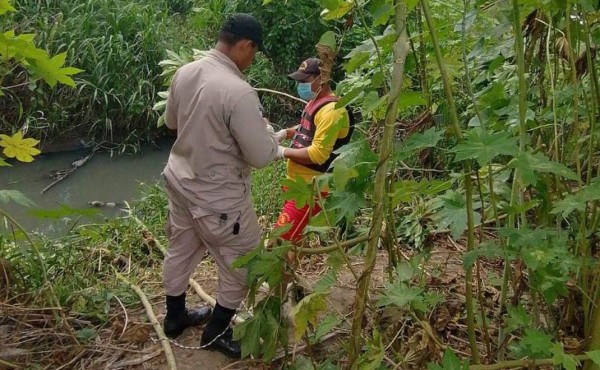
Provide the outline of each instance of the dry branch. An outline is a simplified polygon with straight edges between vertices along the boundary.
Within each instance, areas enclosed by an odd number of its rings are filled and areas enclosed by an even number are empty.
[[[116,363],[110,366],[109,369],[120,369],[128,367],[142,364],[161,354],[163,350],[159,348],[159,349],[149,353],[127,360]]]
[[[90,154],[83,158],[72,163],[72,167],[61,175],[53,182],[43,189],[40,194],[42,194],[42,195],[54,186],[62,181],[74,172],[81,167],[92,158],[96,151],[96,149],[94,149],[91,154]]]
[[[154,313],[152,307],[145,294],[138,286],[132,283],[120,274],[117,272],[117,277],[126,284],[133,290],[137,293],[145,308],[147,314],[152,324],[154,329],[158,336],[161,343],[167,360],[168,368],[172,370],[176,370],[177,368],[173,352],[168,339],[165,335],[163,330]]]

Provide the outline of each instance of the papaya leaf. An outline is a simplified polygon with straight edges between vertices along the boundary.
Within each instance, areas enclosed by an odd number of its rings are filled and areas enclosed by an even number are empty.
[[[314,206],[314,198],[312,188],[312,184],[307,182],[306,182],[302,177],[298,176],[294,179],[286,179],[282,180],[282,185],[288,188],[283,194],[285,200],[296,200],[296,208],[299,209],[303,208],[305,205],[309,204],[310,208]]]
[[[332,175],[333,179],[333,183],[336,189],[340,190],[344,190],[349,180],[350,180],[359,176],[358,171],[354,168],[349,168],[344,162],[340,162],[334,166]]]
[[[449,191],[439,198],[438,202],[442,206],[436,213],[435,217],[437,221],[437,228],[440,229],[449,228],[454,239],[458,239],[467,227],[467,214],[466,203],[463,195],[455,191]],[[475,223],[478,223],[480,219],[479,213],[473,213]]]
[[[555,343],[550,350],[553,355],[552,359],[554,365],[561,365],[566,370],[576,370],[579,363],[579,361],[573,356],[565,353],[562,344]]]
[[[334,200],[334,204],[330,209],[338,210],[337,215],[336,223],[342,221],[342,219],[346,219],[346,223],[350,224],[354,218],[357,212],[365,207],[365,199],[363,195],[352,192],[344,191],[333,191],[331,196]]]
[[[556,202],[555,203],[551,213],[556,214],[561,214],[561,216],[565,218],[575,210],[584,211],[586,207],[587,202],[600,200],[600,183],[594,182],[576,193],[567,195],[563,199]]]
[[[294,333],[296,341],[300,340],[306,331],[309,323],[316,327],[317,323],[317,317],[320,312],[326,311],[327,307],[324,295],[319,293],[312,293],[301,300],[297,305],[293,307],[290,313],[295,326]]]
[[[398,144],[395,153],[396,160],[404,160],[417,151],[427,148],[435,147],[442,138],[446,130],[439,130],[433,127],[421,133],[417,133],[412,135],[403,143]]]
[[[516,156],[514,160],[510,162],[510,167],[522,169],[522,178],[526,185],[538,183],[535,173],[551,173],[563,177],[563,178],[575,181],[579,179],[576,173],[563,164],[552,161],[543,154],[538,152],[538,153],[533,154],[529,152],[521,152]]]
[[[398,111],[401,112],[405,111],[409,108],[425,105],[426,101],[422,94],[417,92],[405,92],[401,93],[398,99]]]
[[[461,161],[471,159],[476,159],[480,166],[488,164],[491,160],[500,155],[506,155],[515,156],[518,152],[517,138],[511,137],[510,132],[500,132],[494,133],[478,127],[467,131],[465,137],[465,141],[455,146],[451,151],[455,153],[455,161]]]

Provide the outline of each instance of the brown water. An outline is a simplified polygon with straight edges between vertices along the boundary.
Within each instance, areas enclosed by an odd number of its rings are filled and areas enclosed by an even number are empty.
[[[77,209],[93,209],[88,203],[94,201],[120,203],[140,198],[140,184],[161,182],[161,172],[168,158],[171,143],[163,143],[159,149],[145,148],[142,153],[133,155],[112,155],[106,152],[95,154],[87,163],[42,195],[40,192],[55,180],[47,176],[53,171],[71,168],[73,162],[88,155],[89,151],[44,154],[37,157],[35,161],[27,164],[13,162],[13,167],[0,167],[0,190],[19,190],[35,203],[34,207],[26,208],[15,203],[0,203],[0,207],[12,216],[27,229],[55,236],[64,233],[75,224],[95,222],[105,217],[112,217],[121,212],[118,206],[114,208],[103,208],[96,215],[73,215],[60,219],[50,219],[31,216],[31,209],[58,209],[63,205]],[[0,224],[0,233],[11,232]]]

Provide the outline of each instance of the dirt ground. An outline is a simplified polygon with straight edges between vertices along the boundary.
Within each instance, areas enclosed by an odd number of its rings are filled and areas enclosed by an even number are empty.
[[[370,311],[375,313],[363,323],[367,332],[376,324],[390,357],[385,357],[384,367],[403,369],[425,369],[427,363],[441,359],[444,346],[450,346],[459,357],[471,357],[466,332],[464,270],[463,263],[464,243],[456,243],[446,236],[441,236],[435,241],[426,264],[418,266],[420,280],[428,292],[437,292],[445,300],[426,316],[417,317],[404,310],[389,308],[373,310],[379,290],[387,280],[387,253],[379,251],[371,280]],[[111,306],[111,322],[100,330],[95,345],[87,351],[75,352],[66,348],[52,355],[61,366],[55,369],[167,369],[165,357],[142,307],[138,304],[129,308]],[[328,358],[343,366],[346,357],[356,284],[354,277],[346,266],[340,272],[327,300],[329,311],[346,318],[336,330],[336,335],[311,349],[318,358]],[[488,353],[495,353],[494,345],[498,332],[497,312],[502,265],[500,261],[482,259],[474,272],[480,281],[473,289],[480,292],[478,305],[485,307],[485,331],[480,323],[476,335],[483,364],[493,362]],[[179,369],[229,370],[234,369],[271,369],[279,367],[277,362],[262,363],[258,360],[247,359],[236,362],[217,352],[171,345]],[[310,284],[316,283],[327,270],[323,255],[316,255],[303,258],[297,272]],[[149,278],[142,288],[147,294],[154,293],[149,299],[159,322],[163,321],[165,304],[158,275],[148,272]],[[208,258],[198,268],[194,278],[210,296],[217,297],[217,274],[214,266]],[[203,328],[189,328],[176,340],[181,346],[198,347]],[[581,353],[583,342],[580,337],[566,335],[560,339],[569,353]],[[13,344],[3,331],[10,326],[0,325],[0,350]],[[204,304],[191,288],[188,292],[188,305]],[[405,247],[400,253],[403,261],[420,252]],[[362,258],[350,257],[350,262],[356,271],[362,271]],[[303,352],[296,346],[290,350],[296,356]],[[37,329],[30,336],[44,334],[43,329]],[[29,312],[28,317],[30,324],[37,313]],[[45,320],[52,317],[45,313]]]

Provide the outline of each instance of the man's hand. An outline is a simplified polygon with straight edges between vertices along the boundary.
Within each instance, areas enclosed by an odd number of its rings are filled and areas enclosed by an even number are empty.
[[[288,148],[286,148],[282,146],[278,146],[277,154],[276,155],[275,159],[285,159],[285,153]]]

